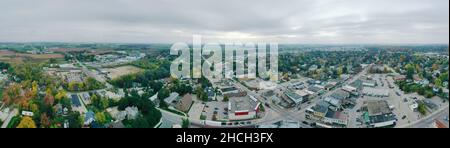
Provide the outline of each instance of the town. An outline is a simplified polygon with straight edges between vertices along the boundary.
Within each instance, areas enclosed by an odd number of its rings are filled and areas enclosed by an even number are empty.
[[[237,75],[235,71],[223,73],[224,77],[188,77],[176,78],[170,75],[171,63],[179,57],[170,54],[171,44],[91,44],[59,43],[0,43],[0,97],[0,124],[2,128],[448,128],[449,103],[448,70],[449,53],[448,45],[310,45],[279,45],[278,62],[278,81],[274,82],[269,81],[274,74],[270,71],[255,73],[259,77],[228,77]],[[237,59],[233,63],[250,67],[247,58]],[[193,69],[192,73],[202,73]]]

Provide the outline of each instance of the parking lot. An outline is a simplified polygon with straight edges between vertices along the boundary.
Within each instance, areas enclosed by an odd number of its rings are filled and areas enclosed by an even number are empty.
[[[214,121],[214,118],[216,121],[227,120],[228,118],[228,103],[226,102],[212,101],[214,102],[208,102],[206,103],[202,114],[205,115],[207,120],[211,120]],[[215,118],[214,117],[215,115]]]
[[[203,110],[205,106],[205,104],[204,104],[200,101],[195,101],[190,110],[188,113],[189,117],[195,119],[200,119],[200,117],[202,114]]]
[[[377,89],[389,89],[389,97],[384,97],[384,98],[364,96],[364,97],[358,100],[358,102],[362,102],[366,100],[386,100],[393,109],[393,113],[396,115],[398,120],[397,125],[401,125],[408,124],[415,121],[419,120],[424,117],[418,112],[411,109],[411,105],[418,100],[424,100],[425,98],[421,96],[416,93],[404,94],[404,92],[399,89],[395,84],[393,78],[384,74],[373,74],[373,79],[377,81],[378,86],[374,87]],[[440,107],[448,103],[443,102],[441,98],[437,97],[433,97],[435,98],[427,99]],[[360,115],[356,116],[360,118]]]

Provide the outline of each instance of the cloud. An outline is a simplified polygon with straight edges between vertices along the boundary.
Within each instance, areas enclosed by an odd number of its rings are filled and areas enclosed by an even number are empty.
[[[238,41],[294,43],[438,43],[449,43],[449,0],[285,0],[281,1],[269,0],[229,0],[225,1],[197,0],[182,1],[178,0],[34,0],[1,0],[0,5],[0,29],[0,42],[11,41],[25,42],[32,41],[94,42],[166,43],[191,41],[194,34],[203,35],[205,40],[214,41]]]

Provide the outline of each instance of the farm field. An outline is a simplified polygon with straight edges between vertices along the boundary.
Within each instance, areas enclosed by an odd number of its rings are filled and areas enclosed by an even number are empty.
[[[18,53],[14,51],[4,50],[0,50],[0,61],[15,64],[19,64],[25,62],[23,61],[42,62],[51,59],[59,59],[64,58],[64,55],[60,54],[34,54]]]
[[[132,74],[136,73],[141,72],[144,70],[142,69],[134,66],[126,65],[128,66],[123,66],[112,68],[108,68],[102,69],[109,72],[109,75],[111,79],[114,79],[125,75]]]

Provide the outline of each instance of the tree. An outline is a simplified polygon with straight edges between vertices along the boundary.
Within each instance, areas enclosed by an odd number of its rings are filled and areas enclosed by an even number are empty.
[[[105,86],[102,83],[91,77],[88,77],[85,82],[85,89],[88,90],[93,90],[102,88]]]
[[[141,116],[136,119],[131,121],[132,122],[131,124],[132,128],[150,128],[150,126],[146,119],[143,117]]]
[[[39,87],[36,81],[33,81],[32,84],[32,92],[31,93],[33,98],[35,98],[37,96],[38,92],[38,87]]]
[[[82,126],[83,121],[84,123],[82,116],[80,116],[79,112],[71,112],[68,116],[69,128],[81,128]]]
[[[157,92],[160,91],[163,86],[163,83],[158,81],[151,81],[149,84],[149,86],[155,91],[153,92]]]
[[[53,106],[54,102],[54,95],[53,97],[51,89],[47,89],[46,94],[44,98],[44,103],[49,106]]]
[[[46,113],[45,113],[41,115],[40,125],[41,124],[40,126],[43,128],[45,128],[50,127],[51,123],[49,117]]]
[[[228,102],[229,101],[229,97],[228,96],[224,96],[223,100],[224,102]]]
[[[426,112],[426,107],[424,103],[419,103],[418,108],[419,113],[423,115],[426,115],[427,111]]]
[[[406,66],[406,72],[407,70],[406,74],[406,78],[412,80],[415,72],[415,70],[414,66],[413,66],[409,64]]]
[[[5,104],[9,105],[18,101],[21,97],[21,92],[22,90],[19,84],[15,84],[11,85],[5,89],[4,88],[3,95],[3,99],[2,99]]]
[[[441,88],[442,86],[442,80],[438,78],[438,79],[435,80],[435,86]]]
[[[75,82],[70,82],[68,85],[68,90],[72,91],[76,91],[75,90],[77,86],[77,83]]]
[[[102,112],[97,112],[95,115],[95,117],[96,121],[100,124],[102,124],[106,123],[106,117],[104,113]]]
[[[401,63],[405,61],[405,57],[406,56],[402,55],[400,57],[400,63]]]
[[[24,64],[19,64],[15,65],[13,73],[18,78],[23,81],[27,80],[32,81],[40,81],[42,78],[42,66],[38,64],[34,63],[26,63]]]
[[[421,72],[421,66],[418,64],[416,64],[415,67],[416,72],[419,73]]]
[[[439,65],[435,63],[432,65],[432,69],[433,71],[439,69]]]
[[[157,98],[160,100],[162,100],[170,96],[170,91],[166,88],[162,88],[158,93]]]
[[[23,117],[21,121],[17,127],[18,128],[36,128],[36,124],[35,123],[31,117],[25,116],[27,117]]]
[[[55,99],[58,101],[62,100],[63,98],[67,98],[67,94],[66,91],[62,90],[59,90],[57,94],[55,95]]]
[[[182,128],[189,128],[190,124],[190,123],[189,119],[182,119],[182,126],[181,124]]]

